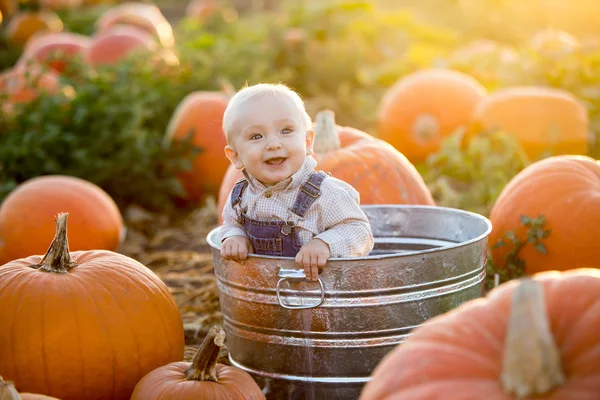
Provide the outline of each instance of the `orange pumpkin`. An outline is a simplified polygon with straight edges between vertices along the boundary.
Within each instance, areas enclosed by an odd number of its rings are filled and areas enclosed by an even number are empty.
[[[86,36],[70,32],[59,32],[55,33],[49,33],[40,35],[36,35],[28,41],[20,58],[17,65],[24,66],[33,61],[44,64],[46,60],[50,59],[55,53],[62,53],[64,56],[59,59],[52,60],[48,63],[51,68],[57,72],[64,72],[68,64],[68,59],[85,51],[90,43],[90,38]]]
[[[96,27],[99,32],[103,32],[119,25],[130,25],[144,30],[155,36],[160,44],[165,47],[172,47],[174,44],[174,37],[172,27],[168,21],[161,12],[159,7],[154,4],[139,2],[124,2],[110,8],[100,16],[96,22]]]
[[[600,318],[600,271],[595,269],[581,269],[561,273],[556,271],[544,273],[522,281],[509,281],[490,292],[486,298],[470,301],[447,313],[433,318],[413,331],[406,342],[399,345],[382,360],[372,374],[372,379],[363,389],[359,400],[408,399],[430,400],[437,399],[483,399],[510,400],[518,398],[542,400],[597,399],[600,392]]]
[[[244,371],[238,368],[217,363],[220,351],[224,345],[225,333],[222,328],[214,326],[209,331],[196,353],[191,363],[177,362],[155,369],[142,378],[135,388],[131,400],[179,400],[183,399],[212,400],[256,400],[265,399],[264,394],[250,375]]]
[[[425,161],[428,155],[439,150],[443,139],[461,128],[467,128],[475,107],[486,94],[486,89],[474,78],[458,71],[438,69],[418,71],[401,79],[386,92],[378,108],[377,125],[378,137],[391,144],[414,163]]]
[[[80,178],[56,175],[36,177],[24,182],[11,192],[0,206],[0,265],[9,261],[35,254],[43,254],[52,238],[55,229],[50,217],[65,209],[71,214],[71,234],[70,238],[71,248],[75,250],[92,250],[97,249],[116,250],[125,233],[121,214],[111,197],[99,187]]]
[[[11,381],[4,381],[1,375],[0,378],[0,399],[3,400],[59,400],[57,398],[39,394],[25,393],[18,393]]]
[[[505,240],[508,245],[497,247],[497,243],[504,238],[506,232],[513,232],[516,238],[523,243],[527,241],[527,232],[529,228],[521,223],[521,215],[533,218],[543,215],[545,219],[544,230],[550,230],[549,236],[540,240],[545,248],[545,255],[531,243],[524,245],[517,256],[525,262],[525,273],[530,274],[546,270],[561,270],[595,264],[600,257],[596,234],[600,228],[600,162],[585,156],[555,156],[531,164],[514,177],[501,192],[492,209],[490,217],[493,227],[489,240],[492,259],[497,267],[504,268],[507,261],[505,257],[513,247]]]
[[[0,267],[0,320],[4,324],[0,334],[0,374],[13,381],[19,390],[46,394],[66,400],[128,400],[139,380],[150,371],[162,365],[182,359],[184,347],[184,333],[180,313],[168,288],[152,271],[133,259],[118,253],[102,250],[69,252],[66,228],[67,214],[62,213],[57,216],[56,235],[45,256],[32,256],[10,262]],[[75,191],[71,191],[72,197],[79,194]]]
[[[467,138],[484,131],[501,130],[513,135],[522,146],[527,155],[534,160],[551,155],[574,154],[587,154],[589,137],[589,121],[587,111],[583,104],[573,95],[560,89],[541,87],[512,87],[499,90],[489,95],[479,103],[474,112],[471,129]]]
[[[63,24],[58,15],[51,11],[47,10],[40,10],[42,11],[28,12],[17,12],[10,20],[6,28],[6,36],[11,42],[23,45],[28,41],[30,37],[39,32],[60,32],[63,28]]]
[[[333,177],[343,180],[353,186],[360,194],[361,204],[406,204],[435,205],[432,195],[414,166],[399,152],[390,145],[354,128],[336,126],[334,112],[325,109],[316,115],[314,127],[315,132],[314,149],[314,157],[317,161],[317,169],[332,173]],[[220,221],[222,212],[230,192],[242,173],[231,166],[226,174],[219,191],[218,210]]]
[[[88,47],[84,53],[84,57],[88,63],[94,66],[117,63],[134,52],[144,52],[142,51],[154,52],[158,50],[156,42],[153,36],[146,31],[136,27],[124,25],[118,25],[97,34],[93,36]]]
[[[199,202],[205,194],[217,192],[224,175],[230,163],[224,152],[226,141],[222,128],[223,115],[230,98],[229,94],[219,92],[197,91],[189,94],[181,101],[174,112],[168,125],[165,138],[166,142],[183,141],[192,133],[191,145],[201,149],[200,153],[194,157],[192,171],[185,171],[180,174],[179,178],[187,192],[186,201],[193,203]]]

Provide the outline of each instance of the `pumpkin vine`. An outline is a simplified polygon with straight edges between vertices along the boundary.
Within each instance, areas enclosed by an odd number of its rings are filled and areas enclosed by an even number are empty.
[[[528,227],[525,240],[520,239],[513,231],[506,231],[502,239],[498,240],[493,246],[494,249],[506,246],[512,246],[510,250],[504,257],[506,261],[506,267],[497,269],[490,256],[486,267],[487,276],[486,289],[489,290],[493,288],[494,284],[494,275],[498,274],[500,279],[500,283],[521,277],[525,269],[525,260],[519,257],[520,251],[527,245],[533,245],[536,251],[542,254],[547,254],[547,248],[543,242],[551,233],[550,229],[545,228],[546,220],[544,214],[534,218],[521,214],[520,219],[521,226]]]

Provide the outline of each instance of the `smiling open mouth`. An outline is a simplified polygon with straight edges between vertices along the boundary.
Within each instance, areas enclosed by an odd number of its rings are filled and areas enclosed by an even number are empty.
[[[281,165],[284,161],[285,163],[286,158],[280,157],[276,158],[272,158],[265,161],[267,164],[272,165]]]

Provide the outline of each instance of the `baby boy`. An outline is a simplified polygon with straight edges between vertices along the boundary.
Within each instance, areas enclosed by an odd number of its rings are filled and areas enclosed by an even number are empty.
[[[359,194],[352,186],[325,173],[315,171],[317,161],[312,157],[314,134],[311,120],[299,95],[283,84],[258,84],[241,89],[231,98],[223,118],[223,128],[227,142],[225,154],[235,167],[242,170],[244,177],[234,186],[223,211],[223,225],[221,231],[221,254],[224,259],[243,260],[250,253],[273,256],[294,257],[296,262],[303,267],[308,279],[317,280],[319,266],[323,267],[329,257],[357,257],[366,255],[373,249],[374,241],[368,220],[359,206]]]

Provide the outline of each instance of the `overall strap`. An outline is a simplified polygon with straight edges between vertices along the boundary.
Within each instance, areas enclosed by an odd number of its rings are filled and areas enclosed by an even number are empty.
[[[244,178],[241,178],[241,179],[237,181],[231,193],[231,206],[234,207],[240,203],[244,191],[248,185],[248,181]]]
[[[304,218],[304,215],[313,203],[321,194],[320,186],[325,178],[331,175],[320,171],[318,172],[313,172],[305,182],[301,185],[293,206],[290,211],[299,216]]]

